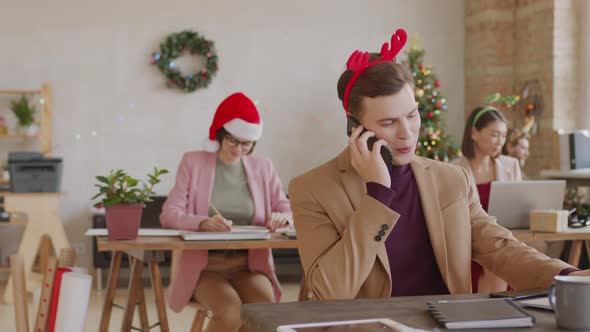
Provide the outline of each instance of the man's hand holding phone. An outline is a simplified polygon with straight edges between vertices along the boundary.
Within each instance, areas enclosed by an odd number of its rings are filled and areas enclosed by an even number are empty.
[[[372,150],[368,149],[367,141],[370,137],[374,137],[375,133],[368,131],[362,133],[364,127],[361,125],[353,129],[348,142],[351,152],[351,162],[353,167],[365,182],[365,183],[372,182],[378,183],[389,188],[391,187],[391,178],[387,167],[380,152],[382,146],[387,146],[386,140],[380,139],[374,143]]]

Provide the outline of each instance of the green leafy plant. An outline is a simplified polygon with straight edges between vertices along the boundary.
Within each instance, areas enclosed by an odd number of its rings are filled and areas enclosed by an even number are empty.
[[[93,200],[102,196],[101,200],[93,206],[98,207],[107,207],[119,204],[130,204],[150,202],[150,196],[155,194],[153,191],[153,187],[160,182],[160,176],[170,172],[165,169],[158,169],[156,166],[152,174],[147,174],[149,181],[140,183],[140,181],[128,175],[121,169],[115,170],[111,170],[109,176],[97,176],[96,178],[100,183],[94,185],[99,188],[99,192],[91,199]]]
[[[23,94],[19,99],[11,101],[10,109],[11,109],[17,118],[18,122],[21,127],[28,127],[34,123],[34,116],[36,112],[35,105],[29,103],[29,99]]]
[[[495,93],[489,96],[487,96],[484,100],[485,105],[490,105],[495,107],[499,109],[504,108],[510,108],[516,104],[520,99],[520,97],[515,95],[513,96],[503,96],[499,93]]]

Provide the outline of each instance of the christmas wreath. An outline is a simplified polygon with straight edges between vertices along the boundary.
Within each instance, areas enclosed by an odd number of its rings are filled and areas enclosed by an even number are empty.
[[[214,50],[214,42],[201,37],[197,32],[189,31],[183,31],[176,33],[170,34],[160,46],[160,52],[153,52],[151,59],[151,63],[157,66],[167,79],[166,85],[169,87],[177,87],[186,92],[192,92],[200,88],[207,88],[218,69],[218,57]],[[177,68],[174,60],[185,53],[186,52],[192,55],[200,55],[205,58],[204,65],[198,72],[189,75],[185,75]]]

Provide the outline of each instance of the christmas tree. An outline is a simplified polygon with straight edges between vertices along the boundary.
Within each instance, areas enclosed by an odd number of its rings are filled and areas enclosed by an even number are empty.
[[[461,155],[461,151],[452,140],[445,132],[445,125],[443,117],[444,112],[447,111],[447,103],[445,98],[440,94],[439,89],[441,85],[435,74],[432,73],[431,67],[427,67],[423,64],[424,50],[418,47],[412,46],[408,54],[408,58],[406,64],[409,68],[414,78],[415,88],[415,97],[422,122],[416,150],[417,155],[437,160],[448,161],[453,159]]]

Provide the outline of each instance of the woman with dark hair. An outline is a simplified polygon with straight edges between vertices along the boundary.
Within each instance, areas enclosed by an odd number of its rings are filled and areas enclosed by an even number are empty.
[[[293,223],[289,202],[281,188],[280,180],[270,160],[251,154],[262,133],[262,123],[254,103],[242,93],[235,93],[225,99],[218,107],[209,131],[209,140],[206,144],[206,151],[194,151],[185,153],[178,169],[176,182],[163,207],[160,220],[163,227],[194,231],[210,231],[221,232],[230,231],[231,225],[254,225],[265,226],[272,231]],[[241,331],[240,307],[242,303],[275,302],[280,300],[281,291],[274,270],[271,250],[262,248],[249,250],[187,250],[181,254],[177,271],[172,279],[168,294],[168,302],[172,309],[179,313],[192,297],[213,314],[206,331]]]
[[[466,169],[476,185],[481,205],[486,212],[488,208],[491,182],[496,181],[518,181],[522,180],[520,168],[517,159],[500,154],[506,138],[507,126],[504,116],[495,107],[487,106],[477,108],[472,111],[466,122],[462,144],[463,157],[455,163]],[[507,283],[490,272],[485,270],[478,263],[472,262],[472,284],[473,292],[486,292],[503,291],[507,289]]]

